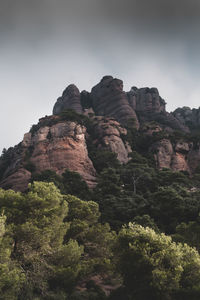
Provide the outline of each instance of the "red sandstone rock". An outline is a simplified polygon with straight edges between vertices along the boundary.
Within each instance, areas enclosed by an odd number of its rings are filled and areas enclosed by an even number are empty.
[[[124,142],[121,136],[127,134],[127,130],[120,125],[116,120],[110,118],[100,117],[96,117],[96,123],[94,128],[95,134],[99,138],[96,140],[96,144],[98,148],[106,149],[117,154],[117,156],[118,160],[122,163],[127,163],[129,160],[128,154],[132,151],[128,143],[124,143]]]

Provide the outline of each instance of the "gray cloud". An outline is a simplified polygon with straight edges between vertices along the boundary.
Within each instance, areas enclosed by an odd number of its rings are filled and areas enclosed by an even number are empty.
[[[54,103],[65,87],[72,82],[82,89],[90,90],[92,86],[98,82],[103,75],[110,74],[124,80],[125,89],[128,90],[132,86],[156,86],[168,104],[168,111],[184,105],[195,107],[199,106],[200,93],[198,81],[200,63],[199,59],[200,43],[199,33],[200,29],[200,2],[196,0],[169,1],[163,0],[108,0],[17,0],[0,0],[0,61],[1,69],[0,73],[1,89],[0,132],[1,137],[0,148],[12,146],[21,140],[24,132],[29,130],[31,124],[36,123],[38,118],[46,114],[50,114]]]

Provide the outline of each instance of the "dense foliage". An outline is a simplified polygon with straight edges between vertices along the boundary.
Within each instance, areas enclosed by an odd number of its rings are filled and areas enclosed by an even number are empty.
[[[93,201],[84,201],[74,196],[61,194],[59,190],[53,183],[43,182],[35,182],[29,186],[29,190],[24,194],[10,190],[0,190],[0,205],[1,209],[0,226],[0,299],[70,299],[74,300],[87,299],[121,299],[126,300],[155,299],[200,299],[200,256],[198,252],[199,248],[199,218],[188,223],[181,223],[176,227],[172,237],[160,232],[166,226],[164,214],[156,223],[149,215],[144,214],[147,203],[141,204],[142,196],[132,191],[134,197],[132,202],[125,197],[124,207],[116,204],[111,207],[117,212],[112,221],[119,216],[118,223],[112,222],[119,229],[118,233],[110,229],[108,223],[100,222],[100,214],[98,204]],[[176,215],[188,196],[186,191],[182,190],[176,194],[173,188],[163,187],[164,191],[158,191],[160,199],[166,199],[166,193],[175,201],[180,201],[179,205],[174,207]],[[104,208],[109,211],[108,207],[112,205],[113,197],[120,199],[122,191],[113,188],[114,193],[104,201],[109,203]],[[161,212],[170,214],[166,207],[159,207],[156,203],[155,208],[151,207],[153,212],[158,208],[159,214],[155,215],[157,219]],[[108,169],[106,177],[114,176],[119,186],[120,175],[112,173],[113,169]],[[126,223],[127,219],[132,219],[133,222],[120,228],[120,223]],[[173,226],[174,214],[172,209],[170,222]],[[111,209],[105,217],[113,217]],[[106,192],[99,187],[101,195]],[[137,215],[141,208],[142,214]],[[181,210],[181,216],[185,214]]]
[[[73,293],[74,289],[82,279],[89,278],[96,273],[110,276],[113,272],[111,262],[112,254],[111,250],[115,237],[115,233],[111,231],[108,224],[103,225],[98,223],[99,213],[97,204],[91,201],[85,202],[71,195],[63,196],[53,183],[34,182],[30,187],[27,194],[16,193],[11,190],[5,191],[0,189],[0,206],[2,211],[2,215],[0,219],[0,284],[1,294],[0,299],[67,299]]]
[[[153,143],[167,137],[174,143],[180,139],[189,139],[187,135],[183,136],[180,132],[167,133],[162,131],[148,136],[134,129],[131,123],[127,125],[128,135],[121,138],[129,142],[133,151],[127,164],[120,164],[115,153],[111,153],[106,149],[99,149],[91,140],[96,138],[93,128],[94,120],[69,110],[58,117],[64,120],[77,122],[87,127],[89,135],[87,140],[89,155],[97,172],[97,186],[91,191],[78,173],[67,170],[61,175],[57,175],[54,171],[50,170],[37,174],[30,160],[32,149],[27,150],[24,167],[32,172],[32,180],[26,193],[22,193],[0,189],[0,299],[33,300],[63,299],[70,300],[168,300],[200,299],[200,168],[198,167],[192,177],[186,172],[175,172],[168,169],[159,170],[155,168],[155,162],[152,154],[147,151]],[[0,178],[12,159],[13,149],[4,150],[0,159],[3,163]],[[194,146],[198,144],[199,136],[197,133],[192,135]],[[33,127],[31,131],[33,135],[37,128]],[[158,126],[153,121],[149,126]]]

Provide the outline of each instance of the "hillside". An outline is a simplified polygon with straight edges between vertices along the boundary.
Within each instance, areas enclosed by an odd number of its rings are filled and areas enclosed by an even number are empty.
[[[178,108],[172,113],[166,112],[165,103],[156,88],[140,88],[132,87],[129,92],[123,91],[123,82],[106,75],[90,92],[84,91],[80,92],[75,85],[69,85],[55,103],[52,115],[43,117],[24,136],[23,141],[14,147],[3,151],[0,162],[0,299],[35,300],[176,300],[200,299],[200,246],[199,242],[200,218],[200,109]]]
[[[84,91],[80,93],[76,85],[69,85],[55,103],[52,116],[40,118],[38,125],[33,125],[29,133],[25,134],[22,142],[4,152],[0,160],[0,187],[17,190],[24,191],[31,180],[33,173],[39,173],[45,170],[52,170],[60,175],[67,169],[78,172],[92,189],[96,184],[96,177],[98,172],[94,166],[94,152],[105,151],[116,153],[118,159],[121,164],[128,163],[130,153],[134,151],[141,152],[146,156],[151,156],[157,169],[168,168],[174,171],[186,171],[192,175],[200,162],[198,135],[198,127],[200,123],[200,117],[199,110],[195,109],[191,110],[185,107],[176,109],[173,113],[166,112],[165,102],[160,96],[157,88],[144,88],[138,89],[133,86],[129,92],[123,92],[123,81],[105,75],[99,84],[92,88],[91,93]],[[139,145],[137,141],[143,139],[143,143]]]

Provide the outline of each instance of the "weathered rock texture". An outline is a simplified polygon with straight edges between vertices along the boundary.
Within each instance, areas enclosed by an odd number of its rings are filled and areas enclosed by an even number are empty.
[[[53,116],[46,117],[41,119],[38,124],[33,126],[29,133],[25,134],[22,143],[7,151],[5,157],[0,157],[0,186],[17,190],[25,190],[31,178],[31,173],[35,167],[35,172],[41,172],[48,169],[53,170],[58,174],[62,174],[67,169],[80,173],[90,187],[94,187],[96,183],[96,173],[93,164],[88,155],[87,143],[90,142],[94,144],[97,149],[103,149],[111,151],[117,154],[118,160],[122,163],[127,163],[131,149],[125,138],[127,131],[123,126],[128,124],[130,126],[130,119],[135,130],[139,130],[138,134],[147,135],[149,139],[154,141],[153,135],[157,135],[155,142],[145,150],[153,153],[158,169],[167,168],[178,171],[185,170],[192,174],[200,163],[200,144],[198,137],[190,142],[187,139],[170,140],[170,135],[176,130],[183,132],[190,132],[193,128],[197,129],[200,124],[200,109],[192,109],[185,107],[176,110],[172,113],[167,113],[165,107],[166,103],[160,96],[157,88],[143,88],[139,89],[133,86],[128,93],[123,91],[123,82],[111,76],[105,76],[94,88],[93,86],[91,93],[84,91],[80,93],[77,87],[73,84],[68,86],[55,104],[53,110]],[[86,127],[82,125],[87,115],[92,120],[93,128],[86,131]],[[65,117],[59,114],[67,109],[71,109],[78,113],[79,115],[73,113],[65,114]],[[163,135],[163,129],[166,134]],[[72,121],[74,117],[76,121]]]
[[[128,154],[132,151],[128,143],[123,141],[122,135],[123,136],[127,135],[127,130],[124,128],[114,119],[103,117],[95,117],[94,135],[98,137],[97,138],[94,142],[95,145],[100,149],[106,149],[117,154],[117,156],[118,160],[122,163],[127,163],[129,159]]]
[[[150,152],[153,152],[155,160],[159,169],[166,168],[172,169],[174,171],[187,171],[190,173],[192,173],[196,167],[192,166],[191,161],[191,153],[193,152],[192,147],[193,147],[192,143],[188,143],[183,141],[177,141],[175,145],[172,145],[172,142],[168,139],[163,139],[151,146]],[[199,162],[200,160],[200,152],[199,154]]]
[[[52,123],[53,118],[46,118],[41,119],[39,129],[32,133],[30,132],[24,135],[24,139],[21,144],[22,150],[22,155],[20,159],[20,164],[13,163],[9,168],[9,172],[11,175],[3,179],[1,186],[13,188],[20,190],[24,190],[30,178],[30,172],[29,172],[23,168],[28,164],[26,163],[34,165],[36,172],[41,172],[48,169],[53,170],[60,175],[67,169],[78,172],[87,183],[90,188],[96,185],[96,172],[91,161],[88,156],[87,148],[85,138],[86,129],[85,127],[74,122],[66,121],[57,121],[58,123],[44,127],[48,120]],[[27,163],[27,156],[29,157]],[[54,120],[56,121],[56,116]]]
[[[79,90],[74,84],[71,84],[65,89],[62,95],[62,97],[58,98],[57,101],[54,106],[53,110],[53,114],[56,115],[60,114],[63,111],[67,109],[72,109],[81,114],[82,113],[81,98]]]
[[[91,93],[92,101],[94,110],[96,115],[113,117],[122,124],[126,124],[129,119],[133,119],[135,127],[139,128],[138,120],[136,114],[134,110],[130,105],[128,101],[128,98],[126,94],[123,90],[123,83],[120,79],[115,79],[111,76],[106,76],[92,89]]]
[[[95,182],[95,171],[92,163],[88,156],[88,154],[85,139],[85,134],[86,130],[85,127],[75,123],[76,122],[61,122],[50,127],[46,127],[42,128],[38,131],[30,142],[29,146],[33,146],[34,150],[31,157],[31,161],[36,167],[36,171],[39,172],[48,169],[56,171],[56,173],[61,174],[63,173],[65,169],[70,169],[71,171],[75,171],[81,174],[83,178],[88,184],[91,187]]]
[[[188,107],[181,107],[183,108],[179,108],[174,111],[173,114],[176,118],[177,119],[183,124],[187,126],[191,129],[192,129],[196,128],[200,126],[200,108],[198,109],[191,109]]]
[[[147,88],[149,87],[139,89],[136,87],[132,87],[130,91],[130,92],[127,93],[129,103],[132,108],[137,112],[157,113],[159,113],[165,111],[165,105],[166,105],[165,101],[161,98],[157,89],[158,88]]]
[[[105,116],[114,118],[123,125],[132,120],[134,126],[137,130],[143,122],[156,121],[160,123],[163,128],[168,128],[174,130],[180,130],[185,132],[189,132],[188,123],[180,113],[175,111],[174,113],[168,113],[165,108],[166,104],[165,100],[161,98],[157,89],[158,88],[149,88],[147,87],[138,89],[137,87],[132,87],[130,91],[126,93],[123,90],[123,81],[112,77],[113,76],[104,76],[101,81],[97,85],[93,87],[91,93],[85,91],[79,92],[78,88],[74,85],[69,85],[63,93],[62,97],[58,98],[53,110],[53,114],[56,115],[67,109],[72,109],[81,114],[88,109],[92,109],[97,116]],[[200,113],[192,111],[195,116],[195,123],[200,122]]]

